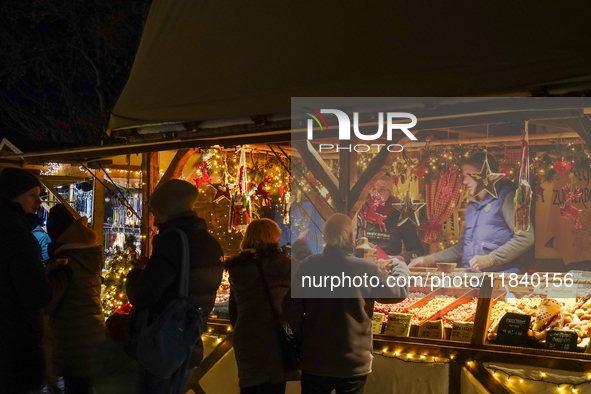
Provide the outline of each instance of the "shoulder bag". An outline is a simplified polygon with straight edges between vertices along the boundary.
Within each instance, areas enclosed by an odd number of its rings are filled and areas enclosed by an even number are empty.
[[[297,368],[300,362],[301,354],[301,343],[297,337],[293,333],[289,325],[283,321],[279,316],[279,314],[274,305],[268,283],[265,276],[261,261],[257,255],[255,255],[255,262],[257,266],[268,301],[270,305],[274,321],[275,327],[274,329],[281,354],[284,369],[289,370]]]
[[[163,379],[168,379],[177,370],[188,362],[195,344],[200,340],[203,328],[202,310],[189,299],[189,246],[186,234],[179,229],[173,228],[167,231],[176,231],[181,238],[182,246],[182,257],[179,286],[178,297],[171,301],[163,311],[155,319],[152,323],[148,325],[148,313],[144,313],[142,327],[139,337],[137,352],[137,360],[150,374]]]

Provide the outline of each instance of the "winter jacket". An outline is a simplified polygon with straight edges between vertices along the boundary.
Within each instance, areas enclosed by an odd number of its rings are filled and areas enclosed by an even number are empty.
[[[227,261],[227,266],[231,288],[229,304],[231,322],[234,328],[233,343],[238,370],[239,382],[240,387],[250,387],[265,383],[279,383],[287,381],[290,377],[283,368],[278,345],[275,336],[275,322],[272,313],[255,260],[255,254],[253,250],[243,252]],[[290,282],[290,260],[284,253],[275,246],[270,245],[259,250],[257,254],[262,265],[276,310],[281,313],[281,303],[285,295],[289,292]]]
[[[41,336],[40,312],[48,300],[50,290],[41,259],[41,251],[37,241],[31,232],[36,227],[36,219],[24,213],[20,205],[0,200],[0,282],[0,392],[5,393],[18,393],[34,390],[42,386],[43,358],[40,346]]]
[[[519,259],[534,243],[534,233],[533,226],[527,231],[515,235],[514,230],[515,213],[513,200],[515,195],[514,188],[510,183],[499,183],[497,187],[498,199],[488,195],[482,202],[472,201],[466,210],[464,231],[458,243],[452,247],[432,255],[436,262],[456,262],[461,260],[463,267],[468,268],[470,259],[476,255],[489,255],[494,258],[495,265],[482,271],[491,272],[500,272],[519,273],[523,268]]]
[[[364,376],[372,372],[372,320],[374,301],[385,303],[394,303],[402,301],[408,295],[408,285],[400,287],[387,287],[388,274],[371,260],[354,257],[352,246],[340,247],[328,245],[322,254],[311,256],[302,261],[294,277],[291,292],[292,297],[302,295],[302,298],[286,298],[284,302],[285,315],[291,326],[302,339],[303,345],[300,369],[306,373],[325,377],[342,378],[351,378]],[[375,298],[367,297],[373,291],[361,288],[349,288],[347,292],[330,291],[330,288],[316,289],[296,289],[299,279],[307,275],[316,276],[334,275],[339,276],[343,273],[352,277],[365,274],[379,278],[377,286],[384,291],[376,292],[381,296]],[[408,267],[402,262],[396,262],[389,275],[396,278],[400,276],[409,277]]]
[[[104,264],[104,257],[102,246],[96,245],[97,239],[96,233],[78,221],[72,224],[55,242],[57,247],[53,254],[54,258],[68,259],[67,266],[72,274],[66,291],[53,317],[52,329],[55,340],[55,348],[54,353],[57,370],[61,376],[72,377],[92,377],[94,373],[94,354],[99,343],[105,340],[105,321],[100,300],[101,286],[102,282],[101,275]]]
[[[44,263],[49,259],[48,249],[50,242],[51,244],[51,239],[47,233],[40,224],[32,232],[39,244],[41,248],[42,254],[42,259]]]
[[[378,246],[387,254],[391,256],[402,256],[408,265],[411,259],[424,254],[424,249],[418,236],[415,228],[411,221],[407,221],[398,227],[398,221],[401,213],[395,209],[383,222],[385,229],[376,224],[372,224],[363,220],[359,214],[358,219],[358,237],[366,236],[370,242]],[[406,252],[402,253],[402,245],[403,241]]]
[[[163,311],[170,302],[178,296],[182,251],[181,239],[176,231],[165,231],[170,228],[177,228],[186,233],[189,244],[190,273],[189,284],[190,298],[203,309],[204,322],[213,309],[217,291],[221,283],[223,271],[223,250],[215,238],[209,234],[205,220],[199,217],[192,210],[174,218],[167,222],[158,225],[159,234],[154,237],[153,244],[153,251],[148,264],[144,270],[132,269],[127,277],[126,288],[128,297],[133,306],[132,327],[136,328],[138,323],[135,318],[138,310],[149,309],[149,321]],[[194,350],[191,363],[194,367],[201,362],[203,355],[203,345],[200,341]]]

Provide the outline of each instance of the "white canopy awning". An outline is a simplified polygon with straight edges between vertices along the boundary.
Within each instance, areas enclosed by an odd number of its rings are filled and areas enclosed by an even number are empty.
[[[492,92],[516,90],[591,74],[590,30],[588,24],[591,2],[566,3],[530,1],[463,2],[387,1],[257,1],[154,0],[129,79],[112,112],[109,129],[113,130],[171,123],[201,121],[290,112],[290,97],[361,96],[417,97],[482,95]]]

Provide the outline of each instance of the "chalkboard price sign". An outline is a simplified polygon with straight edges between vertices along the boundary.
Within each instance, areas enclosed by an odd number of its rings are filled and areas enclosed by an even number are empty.
[[[546,343],[545,348],[548,349],[563,351],[577,351],[577,344],[578,336],[576,332],[570,331],[549,330],[546,337]]]
[[[512,313],[508,312],[503,316],[499,325],[496,343],[501,345],[516,346],[526,346],[528,338],[528,332],[531,320],[531,316],[522,314]]]

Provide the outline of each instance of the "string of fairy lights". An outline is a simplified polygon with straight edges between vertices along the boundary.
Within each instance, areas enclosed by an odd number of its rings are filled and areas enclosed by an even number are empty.
[[[492,370],[492,376],[500,383],[506,385],[521,385],[528,381],[535,382],[540,382],[555,385],[558,393],[571,393],[576,394],[580,392],[582,386],[591,387],[591,373],[586,374],[583,381],[578,383],[566,382],[557,382],[549,379],[548,372],[538,371],[539,378],[534,378],[508,372],[499,368],[485,366],[488,370]],[[374,350],[374,353],[390,358],[395,358],[400,361],[407,363],[414,363],[434,365],[441,365],[448,364],[456,359],[456,355],[452,355],[445,357],[430,355],[426,352],[417,353],[407,352],[394,348],[384,347],[379,351]],[[466,360],[465,366],[472,370],[477,362],[473,360]]]

